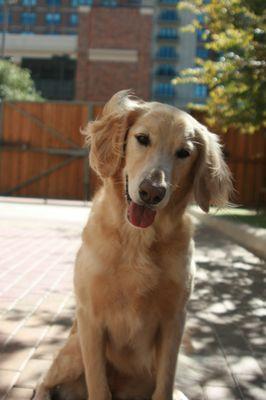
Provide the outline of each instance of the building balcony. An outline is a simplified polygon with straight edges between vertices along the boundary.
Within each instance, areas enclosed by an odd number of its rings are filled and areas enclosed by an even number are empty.
[[[157,41],[161,41],[159,42],[165,41],[171,41],[169,42],[177,41],[179,37],[176,29],[172,27],[162,27],[158,32],[156,36]]]
[[[173,78],[178,75],[177,74],[176,68],[172,65],[168,64],[161,64],[163,65],[159,65],[154,72],[155,77],[159,79],[168,79],[168,80]]]
[[[177,12],[175,9],[171,10],[172,9],[167,9],[161,11],[158,16],[158,22],[161,24],[168,24],[166,25],[173,24],[178,24],[179,20],[179,17]]]
[[[176,96],[176,91],[174,86],[170,83],[157,83],[154,89],[154,97],[157,99],[166,99],[164,100],[170,99],[174,99]]]
[[[175,47],[165,46],[161,47],[160,47],[155,56],[155,59],[159,61],[168,61],[169,63],[169,60],[173,61],[177,61],[179,57],[176,51]]]
[[[167,7],[167,8],[171,7],[176,8],[178,3],[179,3],[179,0],[158,0],[158,6],[164,8],[162,7]]]
[[[93,6],[105,7],[109,7],[113,8],[118,7],[141,7],[142,5],[142,0],[95,0],[91,2]]]
[[[177,63],[179,59],[179,56],[178,55],[172,56],[162,56],[156,55],[155,60],[156,61],[161,62],[159,63],[165,62],[170,63],[168,62],[173,62]]]

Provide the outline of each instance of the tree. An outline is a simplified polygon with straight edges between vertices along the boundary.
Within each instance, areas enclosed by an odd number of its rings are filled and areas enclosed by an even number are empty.
[[[252,132],[266,126],[266,31],[266,21],[265,0],[213,0],[209,2],[202,0],[181,1],[179,7],[189,10],[194,13],[195,18],[191,26],[185,28],[189,30],[204,29],[205,45],[211,56],[208,60],[196,59],[196,66],[182,71],[179,77],[174,80],[175,84],[191,83],[206,84],[210,93],[205,107],[196,104],[188,105],[195,109],[204,108],[207,113],[209,124],[219,126],[225,130],[231,126],[238,128],[243,132]]]
[[[37,101],[42,100],[41,95],[36,91],[34,83],[31,78],[30,73],[27,69],[23,69],[9,61],[5,60],[0,60],[0,99],[9,100],[20,100]]]

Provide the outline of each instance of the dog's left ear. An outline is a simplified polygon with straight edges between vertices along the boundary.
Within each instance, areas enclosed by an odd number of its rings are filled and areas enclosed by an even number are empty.
[[[129,91],[124,90],[115,94],[106,104],[99,119],[89,124],[85,130],[86,140],[90,147],[90,153],[89,158],[91,166],[102,179],[110,177],[116,174],[122,164],[126,140],[127,132],[136,119],[145,108],[145,102],[132,96]]]
[[[208,212],[210,206],[222,207],[227,204],[232,190],[231,174],[228,167],[225,162],[223,156],[221,144],[219,142],[219,137],[213,133],[212,133],[204,126],[198,123],[197,124],[195,130],[197,139],[199,146],[199,157],[194,184],[194,195],[196,201],[203,211]]]

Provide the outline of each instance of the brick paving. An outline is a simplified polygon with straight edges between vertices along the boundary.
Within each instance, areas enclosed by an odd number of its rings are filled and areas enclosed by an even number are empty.
[[[74,258],[80,243],[80,234],[88,213],[87,208],[34,204],[0,203],[0,400],[30,400],[35,386],[41,375],[48,367],[56,350],[61,346],[69,331],[75,307],[72,291],[72,279]],[[263,301],[263,281],[265,274],[263,262],[247,251],[214,231],[198,226],[196,234],[198,271],[194,293],[190,303],[187,324],[187,331],[177,373],[176,384],[192,400],[266,400],[265,375],[265,328],[262,321],[265,316],[265,307]]]

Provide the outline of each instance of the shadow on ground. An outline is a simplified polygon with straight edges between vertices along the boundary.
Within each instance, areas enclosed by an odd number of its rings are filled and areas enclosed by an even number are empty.
[[[211,230],[202,227],[197,230],[196,237],[196,255],[198,268],[194,292],[189,305],[187,328],[187,337],[184,341],[184,352],[181,356],[176,381],[193,400],[206,399],[252,399],[261,400],[265,399],[264,352],[266,344],[264,320],[265,314],[265,305],[263,301],[263,293],[265,281],[265,266],[263,262],[244,249],[238,246]]]

